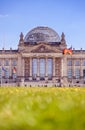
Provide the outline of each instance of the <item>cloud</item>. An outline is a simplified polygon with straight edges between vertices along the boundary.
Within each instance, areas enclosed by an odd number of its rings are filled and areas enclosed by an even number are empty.
[[[0,14],[0,18],[4,18],[8,17],[8,14]]]

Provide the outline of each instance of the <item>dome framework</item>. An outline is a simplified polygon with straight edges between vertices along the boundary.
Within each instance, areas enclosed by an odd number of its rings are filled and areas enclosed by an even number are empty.
[[[39,26],[41,27],[37,27],[28,32],[24,39],[24,42],[28,43],[26,42],[32,42],[30,43],[35,42],[46,42],[51,43],[56,42],[60,42],[60,38],[57,32],[52,29],[48,27],[47,27]]]

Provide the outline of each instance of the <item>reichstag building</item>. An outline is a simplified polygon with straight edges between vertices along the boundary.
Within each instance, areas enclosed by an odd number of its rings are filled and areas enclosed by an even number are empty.
[[[82,48],[79,50],[74,49],[70,48],[68,49],[64,33],[60,34],[62,35],[60,37],[57,32],[54,30],[48,27],[39,26],[39,27],[34,28],[27,33],[25,37],[22,32],[20,35],[20,37],[17,49],[15,50],[14,51],[11,47],[9,50],[5,50],[4,47],[1,51],[0,49],[0,85],[28,86],[72,86],[72,85],[76,86],[80,86],[85,85],[85,50],[82,50]],[[66,53],[65,51],[66,49]]]

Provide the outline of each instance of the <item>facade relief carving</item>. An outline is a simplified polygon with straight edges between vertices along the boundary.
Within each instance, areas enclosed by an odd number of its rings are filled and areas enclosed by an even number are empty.
[[[57,51],[50,49],[47,47],[43,45],[40,45],[42,46],[35,48],[37,49],[35,49],[30,52],[37,53],[49,53],[52,52],[50,53],[55,52]]]

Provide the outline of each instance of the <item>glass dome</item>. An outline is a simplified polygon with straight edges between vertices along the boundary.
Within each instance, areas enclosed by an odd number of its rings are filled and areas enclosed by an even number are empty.
[[[57,32],[56,32],[52,29],[48,27],[47,27],[39,26],[41,27],[37,27],[28,32],[24,39],[24,42],[28,43],[27,42],[33,43],[31,42],[44,42],[51,43],[56,42],[60,42],[60,38]]]

